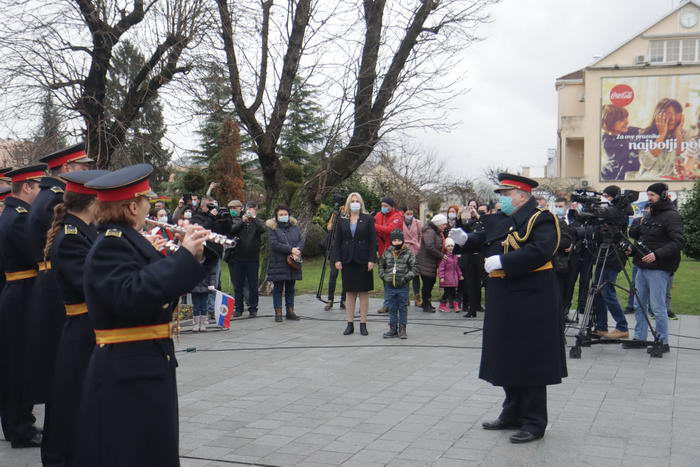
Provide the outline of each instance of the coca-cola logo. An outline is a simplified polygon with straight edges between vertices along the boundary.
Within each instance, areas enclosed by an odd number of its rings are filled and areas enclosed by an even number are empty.
[[[624,84],[620,84],[613,87],[610,92],[609,98],[612,104],[618,107],[624,107],[630,104],[634,99],[634,92],[632,88],[628,85]]]

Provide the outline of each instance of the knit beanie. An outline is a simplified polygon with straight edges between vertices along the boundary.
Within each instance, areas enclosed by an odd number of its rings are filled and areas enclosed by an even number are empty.
[[[445,239],[445,247],[449,247],[450,246],[454,247],[455,245],[455,243],[453,239],[448,237],[449,238]]]
[[[395,207],[395,202],[393,198],[389,197],[385,197],[381,199],[382,204],[383,203],[385,203],[387,204],[393,208]]]
[[[668,190],[668,186],[664,183],[658,182],[651,185],[647,188],[647,191],[649,191],[653,192],[657,194],[661,197],[663,196],[663,192],[667,192]]]
[[[621,191],[620,187],[619,187],[615,185],[610,185],[603,190],[603,193],[613,198],[615,198],[619,195]]]
[[[399,240],[404,241],[404,236],[402,230],[398,229],[394,229],[390,234],[390,239],[393,243],[394,240]]]
[[[441,214],[436,214],[431,220],[432,223],[437,226],[447,224],[447,219],[445,215]]]

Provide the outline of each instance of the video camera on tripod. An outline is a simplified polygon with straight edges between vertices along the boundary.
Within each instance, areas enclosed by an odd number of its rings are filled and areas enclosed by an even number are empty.
[[[582,207],[582,212],[577,213],[575,218],[582,226],[577,234],[582,237],[589,236],[596,244],[620,241],[620,249],[627,249],[629,243],[626,239],[626,231],[628,215],[631,210],[631,204],[637,200],[640,192],[632,190],[625,190],[610,201],[602,200],[603,193],[583,189],[574,191],[570,200],[580,203]]]

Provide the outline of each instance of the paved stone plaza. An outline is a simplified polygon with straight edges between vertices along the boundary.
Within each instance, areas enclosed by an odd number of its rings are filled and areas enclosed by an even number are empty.
[[[310,296],[298,298],[297,313],[313,319],[276,324],[271,316],[235,321],[230,331],[181,336],[177,349],[197,348],[201,351],[179,354],[180,434],[183,467],[246,465],[311,466],[455,466],[476,465],[499,466],[700,466],[700,351],[673,349],[661,359],[651,359],[644,350],[622,350],[618,344],[585,348],[581,360],[569,360],[569,376],[562,385],[549,387],[549,427],[545,439],[526,445],[512,445],[507,438],[512,432],[483,431],[481,422],[498,416],[503,391],[478,379],[482,320],[468,320],[454,314],[428,314],[409,309],[408,341],[382,339],[386,317],[371,316],[368,338],[360,335],[342,336],[344,314],[339,311],[323,312],[322,305]],[[0,443],[0,466],[40,465],[39,450],[12,450],[7,443]],[[700,337],[700,317],[686,315],[671,323],[671,333]],[[670,345],[700,348],[700,340],[673,337]],[[264,297],[261,304],[262,315],[270,315],[270,298]],[[381,301],[373,299],[370,309],[377,310]],[[34,411],[42,418],[41,406]]]

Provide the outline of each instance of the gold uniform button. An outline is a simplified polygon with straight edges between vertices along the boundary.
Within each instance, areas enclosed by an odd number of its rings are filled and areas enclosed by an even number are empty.
[[[104,344],[99,344],[99,347],[102,348],[106,345]]]
[[[171,360],[170,355],[166,355],[166,360],[169,361]]]
[[[167,303],[162,306],[163,309],[167,309],[169,306],[169,304]]]

